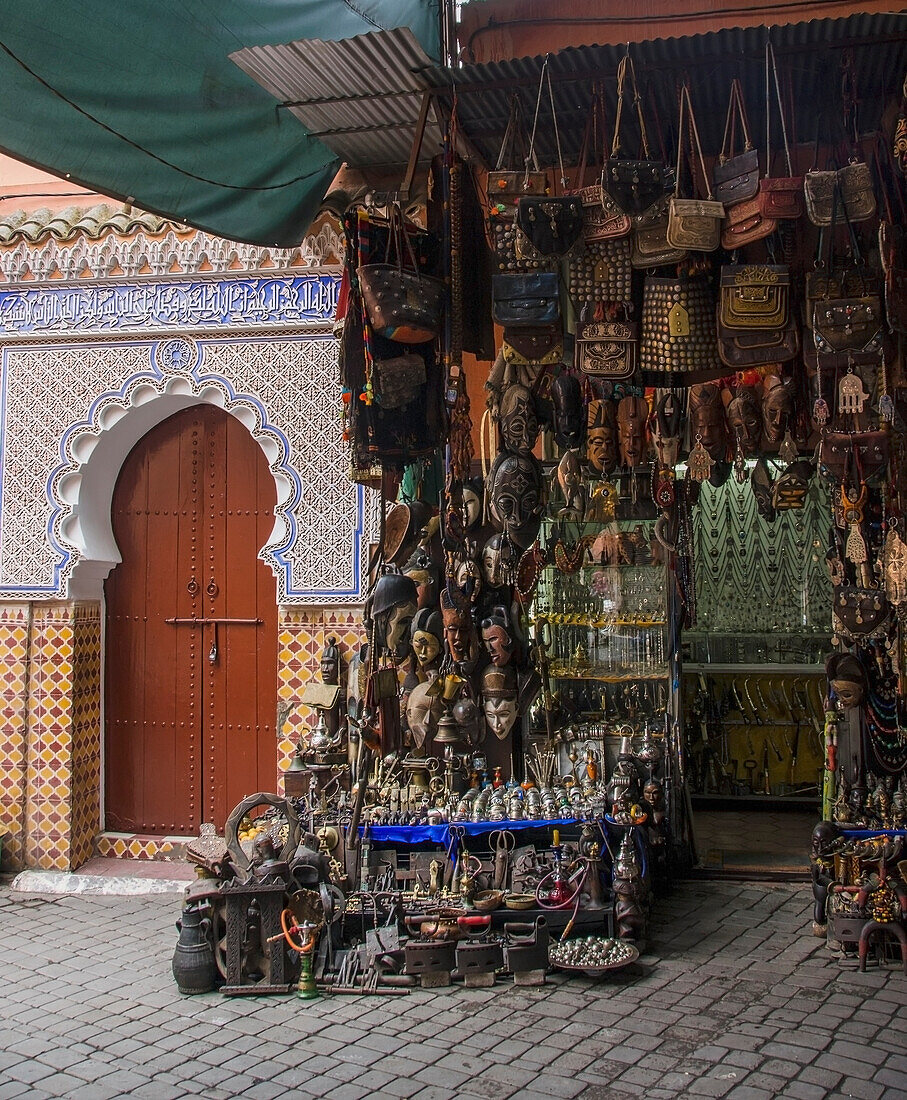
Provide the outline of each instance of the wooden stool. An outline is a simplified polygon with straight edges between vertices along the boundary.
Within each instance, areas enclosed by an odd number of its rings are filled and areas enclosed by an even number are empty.
[[[888,933],[894,936],[900,943],[902,961],[905,975],[907,975],[907,931],[901,921],[893,921],[881,922],[874,920],[868,920],[860,932],[859,945],[859,970],[864,973],[871,938],[877,933]]]

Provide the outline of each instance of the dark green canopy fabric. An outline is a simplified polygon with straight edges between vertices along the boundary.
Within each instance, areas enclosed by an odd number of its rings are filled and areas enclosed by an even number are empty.
[[[301,39],[339,40],[376,30],[409,27],[429,57],[439,59],[438,0],[192,0],[4,0],[0,7],[0,148],[16,158],[104,193],[232,240],[287,247],[301,241],[339,165],[335,155],[227,57],[247,46],[280,44]]]

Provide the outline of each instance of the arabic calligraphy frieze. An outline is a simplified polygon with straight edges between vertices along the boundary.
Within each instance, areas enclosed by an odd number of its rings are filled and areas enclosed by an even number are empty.
[[[0,290],[0,337],[20,337],[62,333],[75,334],[150,331],[172,328],[221,328],[233,326],[275,327],[326,324],[334,319],[339,282],[335,275],[309,274],[296,276],[268,276],[227,279],[180,279],[123,284],[43,285]]]

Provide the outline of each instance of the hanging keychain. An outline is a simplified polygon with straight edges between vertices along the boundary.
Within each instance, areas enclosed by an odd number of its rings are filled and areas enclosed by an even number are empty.
[[[890,603],[895,607],[899,607],[907,602],[907,548],[897,529],[898,521],[896,517],[890,520],[888,529],[883,546],[882,560],[883,564],[882,574],[884,578],[885,591]]]
[[[694,447],[690,451],[688,458],[688,468],[690,475],[693,480],[701,483],[710,477],[713,463],[711,456],[703,445],[701,434],[697,434]]]
[[[895,409],[893,399],[888,391],[887,368],[885,356],[883,351],[881,360],[880,373],[880,393],[878,411],[881,420],[890,423],[894,421]]]
[[[821,357],[817,357],[817,369],[816,374],[817,396],[813,406],[813,418],[815,422],[820,428],[825,426],[829,419],[830,413],[829,407],[822,393],[822,378]]]
[[[841,491],[841,498],[843,519],[849,530],[845,546],[845,555],[848,561],[859,567],[862,576],[868,559],[866,543],[861,528],[867,492],[866,483],[861,481],[859,494],[853,500],[848,496],[846,482],[842,482]]]
[[[861,414],[865,403],[869,396],[864,390],[862,380],[859,375],[854,372],[852,365],[848,365],[847,373],[838,386],[838,412],[843,415],[851,414],[856,415]]]

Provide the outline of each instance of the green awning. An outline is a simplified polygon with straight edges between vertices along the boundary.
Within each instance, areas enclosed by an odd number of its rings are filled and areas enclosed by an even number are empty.
[[[300,242],[340,164],[337,156],[228,57],[241,49],[307,39],[340,40],[377,30],[408,27],[431,60],[439,60],[439,0],[199,0],[5,0],[0,7],[0,148],[14,157],[95,190],[231,240],[286,247]]]

